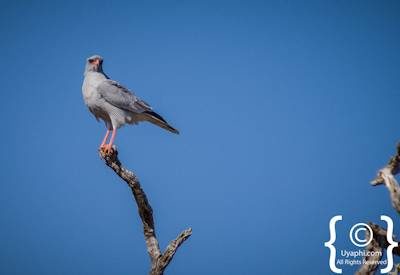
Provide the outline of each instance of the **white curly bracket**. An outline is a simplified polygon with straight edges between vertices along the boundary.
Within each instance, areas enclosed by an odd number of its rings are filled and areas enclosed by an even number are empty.
[[[392,270],[393,266],[393,248],[398,246],[398,242],[393,241],[393,222],[391,218],[385,215],[381,215],[380,218],[381,220],[386,222],[387,224],[387,241],[390,245],[387,248],[387,260],[388,264],[385,268],[380,270],[381,274],[390,272]]]
[[[336,249],[334,245],[333,244],[335,243],[336,239],[336,230],[335,226],[337,221],[341,221],[342,219],[342,215],[337,215],[333,217],[332,217],[329,223],[330,239],[330,240],[324,243],[325,247],[329,248],[330,251],[329,264],[331,271],[338,274],[342,274],[342,269],[336,267]]]

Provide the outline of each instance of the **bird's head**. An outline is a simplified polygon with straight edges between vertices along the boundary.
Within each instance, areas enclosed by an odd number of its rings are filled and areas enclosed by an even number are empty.
[[[102,66],[103,60],[104,59],[100,56],[98,55],[94,55],[88,58],[87,59],[85,71],[85,73],[88,72],[103,72]]]

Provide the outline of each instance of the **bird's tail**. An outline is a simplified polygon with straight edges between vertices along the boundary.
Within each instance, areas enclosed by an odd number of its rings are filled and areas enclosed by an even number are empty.
[[[152,123],[175,134],[179,134],[179,131],[170,125],[158,114],[152,111],[145,111],[143,113],[146,119],[147,120]]]

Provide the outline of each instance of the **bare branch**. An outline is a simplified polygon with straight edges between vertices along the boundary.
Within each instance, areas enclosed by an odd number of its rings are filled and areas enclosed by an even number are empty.
[[[397,151],[395,155],[391,157],[388,163],[384,168],[387,168],[393,176],[399,173],[400,171],[400,141],[397,145]],[[383,178],[381,173],[382,169],[378,172],[378,173],[376,177],[371,183],[373,185],[377,185],[384,184],[385,182],[384,178]]]
[[[118,151],[114,148],[111,154],[107,154],[103,151],[100,151],[100,157],[104,160],[106,165],[110,167],[118,176],[126,182],[131,189],[137,205],[139,214],[143,225],[143,231],[148,253],[151,261],[151,266],[150,275],[161,275],[172,259],[178,248],[185,240],[191,236],[192,232],[191,228],[185,230],[174,240],[170,243],[164,253],[161,253],[156,235],[152,209],[145,193],[141,187],[138,179],[134,173],[123,167],[118,158]]]
[[[169,264],[180,245],[188,238],[189,238],[192,233],[192,229],[190,228],[189,228],[180,233],[180,234],[176,239],[171,241],[169,245],[168,245],[161,258],[160,257],[160,262],[165,266]]]
[[[389,190],[391,199],[392,205],[396,210],[399,214],[400,212],[400,187],[398,183],[393,175],[388,168],[385,168],[381,170],[381,175],[384,180],[385,184],[388,189]]]
[[[373,223],[369,223],[369,225],[372,230],[373,234],[373,238],[366,248],[366,250],[370,256],[366,256],[363,261],[364,263],[357,272],[356,274],[361,275],[372,275],[376,270],[378,266],[378,263],[381,259],[383,254],[383,250],[388,248],[389,244],[387,240],[387,231],[378,225]],[[400,247],[394,247],[393,254],[399,256],[400,254]],[[366,230],[365,237],[366,241],[370,238],[368,230]],[[393,241],[397,242],[396,240]]]
[[[373,232],[373,238],[366,248],[365,251],[371,254],[368,254],[373,256],[365,256],[364,261],[365,259],[364,263],[356,273],[358,275],[373,275],[375,272],[378,266],[378,261],[380,261],[382,257],[383,252],[382,244],[381,244],[379,236],[376,236]],[[366,229],[366,239],[370,238],[368,229],[367,231]],[[371,222],[370,225],[371,227]]]
[[[370,275],[374,274],[378,266],[378,262],[382,257],[382,253],[389,245],[387,238],[387,231],[378,225],[372,223],[368,223],[373,232],[373,238],[366,248],[366,252],[381,252],[379,253],[371,253],[364,258],[363,264],[357,272],[356,274],[363,275]],[[400,213],[400,187],[394,176],[400,172],[400,141],[397,146],[397,150],[395,155],[391,157],[387,165],[379,171],[375,179],[370,183],[375,186],[378,185],[385,184],[389,191],[393,207]],[[398,246],[393,248],[393,254],[399,256],[400,256],[400,247]],[[366,239],[370,238],[368,229],[366,231]],[[395,266],[395,270],[398,268],[398,266]],[[393,273],[397,275],[396,271]]]
[[[378,172],[377,177],[370,184],[375,185],[385,184],[388,189],[389,190],[392,204],[398,213],[400,213],[400,187],[394,176],[400,171],[400,142],[397,146],[397,151],[395,156],[391,157],[387,165]]]
[[[192,230],[193,229],[189,228],[180,233],[178,237],[170,242],[163,254],[159,259],[156,265],[153,265],[152,270],[150,274],[153,275],[158,274],[162,274],[162,270],[164,270],[168,265],[179,247],[186,239],[190,237],[192,233]]]

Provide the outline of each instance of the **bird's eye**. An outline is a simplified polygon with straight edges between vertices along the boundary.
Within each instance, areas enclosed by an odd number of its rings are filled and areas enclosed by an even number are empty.
[[[90,64],[91,63],[95,60],[93,59],[90,59],[88,60]]]

